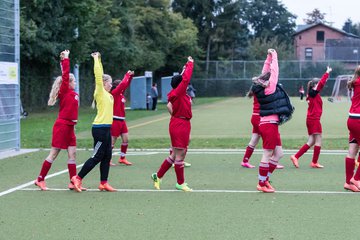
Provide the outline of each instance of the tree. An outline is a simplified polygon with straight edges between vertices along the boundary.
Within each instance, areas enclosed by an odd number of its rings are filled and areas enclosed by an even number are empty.
[[[308,18],[303,19],[306,24],[312,24],[321,23],[328,24],[329,22],[325,20],[325,17],[326,13],[321,13],[319,9],[317,8],[315,8],[312,12],[308,13],[306,13],[307,17]]]
[[[353,23],[351,19],[349,17],[346,22],[345,22],[343,27],[341,28],[346,32],[351,33],[355,35],[360,36],[360,23],[354,24]]]
[[[246,21],[248,22],[249,26],[254,32],[253,37],[256,38],[266,38],[270,39],[277,36],[279,42],[284,42],[287,44],[292,44],[292,36],[295,31],[295,21],[296,17],[292,14],[288,12],[284,5],[276,0],[270,0],[266,1],[258,0],[249,1],[248,9],[246,9]]]

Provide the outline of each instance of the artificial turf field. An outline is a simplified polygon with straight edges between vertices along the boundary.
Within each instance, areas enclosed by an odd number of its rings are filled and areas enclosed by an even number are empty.
[[[319,162],[325,165],[325,169],[312,169],[308,166],[311,160],[311,151],[300,159],[300,169],[292,167],[289,157],[295,150],[287,150],[281,162],[286,168],[274,172],[272,180],[277,192],[272,195],[256,192],[257,170],[240,168],[244,145],[237,149],[208,149],[202,150],[190,149],[186,160],[193,165],[185,170],[186,181],[196,191],[189,193],[175,191],[175,175],[172,169],[164,178],[160,191],[154,191],[150,177],[151,173],[156,171],[167,154],[166,146],[162,149],[130,151],[127,158],[135,164],[130,167],[121,166],[111,167],[109,181],[120,192],[110,193],[97,191],[99,172],[97,167],[84,179],[83,185],[89,188],[89,192],[77,193],[67,190],[68,176],[66,170],[66,153],[62,152],[50,171],[47,184],[53,191],[42,192],[36,189],[32,183],[39,171],[42,161],[49,151],[45,150],[0,160],[0,239],[220,239],[357,239],[360,232],[357,227],[357,207],[358,194],[346,192],[342,187],[344,182],[344,159],[346,151],[323,150]],[[251,112],[238,110],[249,107],[238,99],[227,100],[194,108],[192,139],[197,140],[212,137],[218,139],[249,134],[250,128],[243,119],[249,120]],[[346,120],[347,105],[330,105],[324,101],[324,115],[322,120],[324,131],[324,143],[326,138],[347,139]],[[152,119],[143,119],[128,123],[132,138],[144,138],[153,131],[152,136],[166,137],[168,119],[162,120],[166,115],[160,115]],[[279,128],[284,140],[291,139],[306,139],[306,129],[304,125],[305,103],[294,102],[296,109],[295,118]],[[91,151],[79,150],[77,154],[78,164],[82,164],[91,155]],[[252,163],[258,164],[262,151],[256,151],[252,158]],[[220,124],[210,124],[220,116],[225,116]],[[328,112],[326,106],[334,108]]]

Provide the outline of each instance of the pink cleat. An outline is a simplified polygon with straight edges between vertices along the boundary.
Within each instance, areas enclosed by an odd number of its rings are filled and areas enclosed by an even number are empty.
[[[255,168],[255,166],[250,164],[249,162],[242,162],[241,165],[242,167],[247,168]]]
[[[77,176],[73,176],[71,179],[71,183],[72,182],[74,187],[73,189],[78,192],[81,192],[82,190],[82,185],[81,187],[82,183],[82,180],[78,179]]]
[[[360,192],[360,191],[354,184],[350,183],[351,184],[345,183],[344,185],[344,189],[347,190],[354,192]]]
[[[279,164],[277,164],[276,169],[283,169],[285,167],[283,165]]]
[[[271,185],[269,181],[265,181],[265,185],[267,188],[272,190],[275,191],[275,188]]]
[[[46,182],[44,181],[39,181],[36,179],[34,183],[35,185],[39,187],[42,191],[46,191],[49,190],[46,186]]]
[[[319,164],[320,163],[315,163],[311,162],[310,165],[311,168],[324,168],[324,166]]]
[[[296,168],[299,168],[298,159],[294,156],[296,155],[291,155],[291,157],[290,158],[293,164]]]
[[[70,182],[68,185],[69,190],[74,190],[74,184]],[[84,191],[86,191],[88,189],[81,186],[81,190]]]
[[[350,184],[354,185],[355,186],[359,189],[360,189],[360,180],[355,180],[354,177],[350,179]]]
[[[133,164],[130,162],[125,158],[120,158],[118,162],[121,164],[128,165],[126,166],[130,166]]]
[[[117,190],[110,185],[109,183],[104,183],[106,184],[100,184],[98,188],[100,191],[116,192]]]
[[[258,183],[257,188],[257,190],[265,193],[273,193],[276,191],[273,189],[268,188],[265,184],[265,186],[260,186]]]

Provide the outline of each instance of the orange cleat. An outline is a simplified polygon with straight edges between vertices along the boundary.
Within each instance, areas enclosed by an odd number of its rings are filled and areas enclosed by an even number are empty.
[[[107,183],[103,184],[100,184],[98,188],[100,191],[116,192],[117,190]]]
[[[283,169],[285,167],[283,165],[279,164],[277,164],[276,169]]]
[[[121,164],[128,165],[126,166],[130,166],[133,164],[130,162],[125,158],[120,158],[118,162]]]
[[[257,190],[265,193],[273,193],[276,191],[273,189],[268,188],[265,184],[265,186],[260,186],[258,183],[257,188]]]
[[[112,159],[109,164],[111,166],[116,166],[116,164],[112,162]]]
[[[360,192],[360,191],[354,184],[350,183],[351,184],[345,183],[344,185],[344,189],[347,190],[354,192]]]
[[[74,184],[70,182],[68,185],[69,190],[74,190]],[[84,191],[86,191],[88,189],[81,186],[81,190]]]
[[[324,168],[324,166],[319,164],[320,163],[315,163],[311,162],[310,165],[311,168]]]
[[[298,159],[294,156],[296,155],[291,155],[291,157],[290,158],[293,164],[296,168],[299,168]]]
[[[71,179],[71,183],[72,182],[74,187],[73,189],[78,192],[81,192],[82,190],[82,185],[81,187],[82,183],[82,180],[78,179],[77,176],[73,176]]]
[[[265,181],[265,185],[267,188],[272,190],[275,191],[275,188],[273,188],[269,181]]]
[[[360,188],[360,180],[355,180],[354,177],[350,179],[350,184],[352,184],[358,188],[359,190]]]
[[[37,187],[39,187],[42,191],[46,191],[49,190],[46,186],[46,182],[44,181],[39,181],[36,179],[34,183]]]

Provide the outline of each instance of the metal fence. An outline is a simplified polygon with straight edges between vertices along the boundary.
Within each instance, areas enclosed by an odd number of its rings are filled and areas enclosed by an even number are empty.
[[[1,0],[0,3],[0,80],[0,151],[8,149],[14,149],[18,150],[20,147],[20,99],[19,95],[20,91],[19,79],[19,62],[20,58],[19,51],[19,0]]]
[[[251,78],[260,74],[265,61],[210,61],[209,63],[203,62],[197,62],[194,71],[192,82],[197,90],[197,95],[210,97],[213,96],[244,96],[251,86]],[[327,66],[331,66],[333,70],[330,76],[329,80],[322,93],[323,96],[331,96],[335,78],[339,75],[353,74],[354,70],[359,63],[353,60],[345,61],[291,61],[279,61],[279,82],[283,84],[289,95],[296,96],[299,94],[298,90],[302,85],[306,90],[307,82],[315,77],[320,78],[325,72]]]

